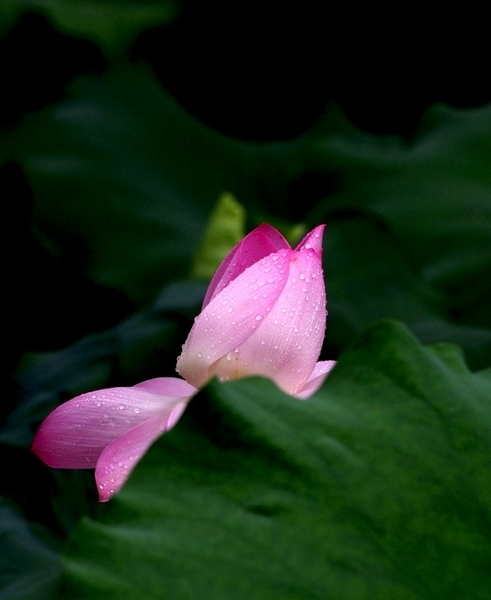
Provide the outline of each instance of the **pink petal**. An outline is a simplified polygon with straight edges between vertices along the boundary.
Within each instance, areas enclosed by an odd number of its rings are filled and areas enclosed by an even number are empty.
[[[99,390],[81,395],[61,405],[50,414],[41,425],[33,441],[32,451],[48,465],[55,468],[94,468],[103,449],[114,440],[130,429],[146,420],[158,415],[169,415],[176,405],[184,400],[181,393],[191,388],[192,392],[188,397],[194,394],[196,390],[184,382],[176,378],[161,378],[174,380],[166,383],[161,380],[151,380],[135,387],[122,387]],[[154,384],[159,390],[159,394],[147,390],[145,386],[152,387],[152,381],[158,381]],[[172,393],[177,387],[180,397],[163,394],[164,389]]]
[[[219,358],[226,355],[242,344],[261,324],[273,309],[287,282],[291,255],[295,251],[289,250],[281,250],[260,260],[236,277],[228,286],[215,296],[196,319],[178,360],[176,368],[180,375],[196,387],[202,387],[211,376],[209,369]]]
[[[262,224],[250,233],[240,242],[236,245],[219,266],[208,287],[203,303],[203,308],[220,292],[233,280],[246,269],[265,257],[281,249],[290,249],[289,245],[282,234],[268,224]]]
[[[299,399],[306,399],[313,395],[321,386],[330,372],[335,366],[337,361],[319,361],[316,365],[311,375],[301,390],[293,396]]]
[[[322,246],[323,234],[325,227],[324,223],[315,228],[305,236],[297,246],[295,250],[300,252],[305,250],[312,249],[318,251],[322,251]]]
[[[264,223],[257,227],[255,231],[260,231],[268,238],[271,243],[273,248],[273,252],[283,249],[291,249],[291,246],[280,232],[269,224]]]
[[[313,242],[309,248],[291,252],[286,267],[288,274],[287,281],[279,297],[265,318],[261,320],[256,329],[229,355],[222,355],[209,370],[209,374],[224,379],[233,379],[249,375],[263,375],[272,378],[281,389],[290,394],[296,394],[300,392],[313,372],[323,344],[326,320],[326,308],[325,285],[323,276],[320,251],[314,248]],[[318,245],[317,240],[311,233],[310,239]]]
[[[95,473],[96,483],[99,495],[99,500],[103,502],[107,501],[120,490],[136,465],[154,441],[160,436],[171,429],[178,421],[187,406],[187,402],[182,402],[175,405],[170,414],[154,416],[134,427],[116,439],[103,450],[97,463]]]

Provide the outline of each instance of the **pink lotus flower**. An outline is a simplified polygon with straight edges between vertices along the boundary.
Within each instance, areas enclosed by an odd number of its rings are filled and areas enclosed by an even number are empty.
[[[157,437],[170,430],[178,421],[189,401],[205,383],[215,376],[222,381],[253,375],[262,375],[270,378],[286,393],[305,400],[318,389],[336,362],[332,361],[317,362],[324,338],[326,318],[326,299],[321,257],[323,226],[319,226],[306,236],[296,248],[292,249],[280,233],[269,225],[261,225],[242,240],[224,260],[213,277],[205,297],[202,311],[196,319],[177,363],[177,370],[184,379],[172,378],[153,379],[134,386],[99,390],[83,394],[55,409],[43,422],[34,439],[32,449],[45,463],[54,468],[95,468],[95,475],[100,501],[107,501],[122,487],[134,467]]]
[[[219,267],[208,288],[201,313],[196,319],[178,360],[176,370],[190,383],[199,389],[213,376],[225,381],[252,375],[261,375],[271,378],[284,392],[304,399],[316,391],[334,365],[334,361],[317,362],[325,335],[326,315],[326,299],[321,256],[324,225],[319,226],[307,235],[294,250],[277,230],[265,224],[254,230],[235,247]]]

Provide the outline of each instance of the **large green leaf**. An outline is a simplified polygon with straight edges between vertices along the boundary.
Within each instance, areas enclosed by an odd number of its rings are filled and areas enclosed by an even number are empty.
[[[72,268],[86,270],[95,281],[120,289],[137,302],[150,301],[166,282],[187,275],[211,211],[221,194],[228,190],[240,200],[250,187],[243,173],[249,165],[248,146],[221,136],[203,126],[183,111],[169,95],[163,91],[147,68],[125,66],[97,78],[82,78],[71,87],[71,99],[28,119],[22,131],[13,136],[14,154],[25,169],[36,198],[34,226],[47,247],[62,260],[69,260]]]
[[[354,213],[348,218],[330,218],[325,239],[325,258],[324,262],[329,299],[329,322],[327,340],[329,345],[342,348],[351,337],[382,315],[403,320],[418,337],[428,343],[450,340],[464,348],[469,364],[475,368],[481,368],[491,364],[491,332],[483,318],[479,321],[480,327],[455,321],[449,309],[450,299],[442,290],[419,275],[400,239],[372,216],[361,213]]]
[[[457,348],[445,345],[424,349],[405,328],[391,320],[372,325],[343,356],[321,391],[308,401],[298,401],[279,392],[269,380],[252,379],[226,384],[213,383],[194,400],[178,426],[156,443],[137,468],[123,492],[101,510],[98,520],[85,519],[72,535],[65,554],[66,571],[61,596],[73,600],[89,598],[259,599],[264,598],[338,600],[414,600],[431,599],[488,600],[491,594],[491,387],[490,375],[469,373]]]
[[[448,292],[450,307],[465,320],[474,307],[490,291],[491,254],[488,249],[491,231],[491,105],[464,111],[437,104],[426,112],[416,135],[410,141],[399,138],[368,135],[333,118],[307,136],[305,147],[308,172],[321,172],[335,179],[334,190],[311,212],[314,220],[324,219],[336,209],[359,208],[377,216],[387,226],[424,280]],[[489,311],[486,322],[491,326]]]
[[[62,570],[62,565],[55,540],[48,532],[39,528],[36,532],[16,510],[0,498],[0,599],[5,600],[48,600],[53,598]]]
[[[166,24],[176,15],[178,6],[176,0],[150,0],[138,1],[126,0],[122,2],[111,0],[22,0],[3,0],[1,8],[2,12],[2,22],[0,26],[0,36],[10,26],[19,15],[27,10],[40,11],[47,15],[54,25],[62,31],[75,37],[80,37],[88,39],[96,43],[104,50],[107,55],[112,55],[121,52],[140,32],[149,27]]]

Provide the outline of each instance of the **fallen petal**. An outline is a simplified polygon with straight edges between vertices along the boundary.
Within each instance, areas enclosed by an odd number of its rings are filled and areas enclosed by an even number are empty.
[[[96,482],[100,502],[106,502],[121,489],[136,465],[154,441],[160,436],[171,429],[178,421],[187,406],[187,402],[179,402],[169,414],[155,416],[134,427],[116,439],[105,448],[101,454],[96,466],[95,475]]]
[[[197,391],[192,386],[176,378],[162,378],[158,380],[150,380],[137,386],[104,389],[83,394],[59,406],[42,423],[33,441],[32,450],[40,459],[53,468],[70,468],[75,469],[94,468],[101,453],[106,446],[130,429],[155,416],[168,416],[177,404],[182,402],[183,398],[192,396]],[[179,391],[179,398],[161,393],[164,389],[169,392]],[[148,388],[159,389],[159,393],[151,392]],[[183,397],[182,392],[193,391]],[[161,379],[175,380],[166,382]]]

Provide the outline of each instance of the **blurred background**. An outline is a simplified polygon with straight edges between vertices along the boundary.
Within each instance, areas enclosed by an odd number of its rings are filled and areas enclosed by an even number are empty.
[[[293,242],[310,227],[327,222],[324,262],[329,302],[328,332],[322,358],[336,358],[364,328],[383,316],[402,320],[422,343],[445,342],[459,344],[472,371],[491,365],[491,95],[488,79],[488,41],[483,19],[398,13],[379,13],[372,7],[312,3],[275,7],[266,3],[166,1],[3,0],[0,5],[0,195],[3,206],[6,389],[0,407],[0,450],[3,465],[11,465],[0,485],[8,522],[35,529],[54,554],[81,515],[95,511],[90,473],[55,473],[44,467],[27,450],[39,423],[54,406],[88,389],[133,384],[146,378],[174,375],[175,361],[203,298],[207,279],[193,277],[193,262],[217,202],[227,192],[245,208],[244,232],[265,221],[277,226]]]

